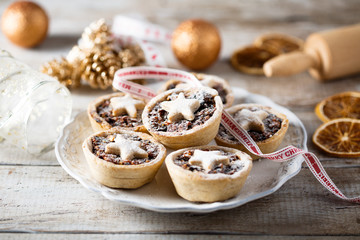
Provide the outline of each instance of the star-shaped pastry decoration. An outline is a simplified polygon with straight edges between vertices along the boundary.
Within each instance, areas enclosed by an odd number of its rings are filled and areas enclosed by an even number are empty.
[[[170,122],[174,122],[181,119],[192,120],[195,118],[194,112],[200,107],[200,103],[199,100],[195,99],[186,99],[184,95],[185,94],[181,92],[175,100],[171,101],[166,101],[161,103],[160,106],[169,113],[168,118]]]
[[[221,155],[221,151],[209,151],[195,150],[193,155],[189,160],[190,165],[195,165],[200,166],[204,169],[208,171],[212,171],[213,167],[221,163],[228,165],[229,163],[229,159],[227,156]]]
[[[122,160],[131,160],[135,158],[135,157],[142,158],[146,158],[148,157],[148,153],[140,147],[141,142],[137,141],[134,141],[126,139],[122,136],[118,134],[115,139],[115,142],[109,143],[105,148],[105,153],[119,155],[121,156]]]
[[[241,127],[248,131],[251,130],[263,132],[265,128],[263,121],[269,114],[265,111],[260,109],[256,109],[255,111],[252,111],[248,109],[242,109],[237,115],[236,117]]]
[[[114,97],[110,99],[110,105],[113,109],[113,112],[112,110],[114,116],[118,116],[122,114],[126,113],[131,117],[136,117],[137,115],[137,109],[143,109],[145,105],[143,101],[132,98],[131,95],[127,94],[121,97]]]

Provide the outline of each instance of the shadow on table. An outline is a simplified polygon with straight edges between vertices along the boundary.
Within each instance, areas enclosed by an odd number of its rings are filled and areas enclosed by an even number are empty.
[[[71,49],[72,46],[76,45],[78,40],[81,36],[81,34],[77,34],[73,35],[49,35],[39,47],[39,50],[45,51],[54,50]]]

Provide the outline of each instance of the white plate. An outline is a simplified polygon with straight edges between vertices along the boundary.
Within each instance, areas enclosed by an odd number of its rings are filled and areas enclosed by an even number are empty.
[[[114,189],[104,186],[93,179],[90,174],[82,149],[82,143],[86,137],[90,135],[92,131],[86,112],[82,112],[76,116],[74,120],[65,127],[55,146],[56,157],[63,168],[74,178],[87,188],[100,193],[105,197],[111,200],[130,205],[159,212],[193,212],[204,213],[224,209],[228,209],[240,206],[246,203],[266,196],[274,192],[278,189],[287,181],[298,173],[301,169],[303,158],[300,156],[290,161],[282,163],[276,163],[266,159],[262,159],[255,161],[251,172],[243,188],[239,194],[233,198],[222,202],[208,203],[193,203],[183,199],[177,194],[164,164],[160,169],[155,178],[152,182],[136,190],[130,190]],[[258,103],[270,106],[287,115],[289,119],[290,125],[281,147],[283,147],[290,144],[302,149],[307,150],[306,143],[307,135],[304,127],[301,121],[289,110],[276,104],[266,97],[250,93],[242,89],[234,88],[235,104],[240,103]]]

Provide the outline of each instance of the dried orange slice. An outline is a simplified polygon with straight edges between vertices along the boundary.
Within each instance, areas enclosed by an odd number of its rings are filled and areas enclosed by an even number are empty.
[[[332,119],[341,118],[347,118],[360,119],[360,92],[342,92],[344,93],[337,94],[329,97],[318,103],[315,109],[315,112],[319,119],[326,122]]]
[[[231,63],[234,68],[241,72],[248,73],[246,74],[260,75],[264,75],[263,68],[264,63],[270,59],[276,56],[277,54],[268,49],[262,47],[252,46],[246,46],[248,47],[241,48],[234,52],[231,58]]]
[[[314,144],[327,153],[334,156],[341,157],[360,157],[360,120],[356,119],[344,118],[340,118],[338,119],[334,119],[322,124],[315,132],[313,135],[313,139]]]
[[[299,51],[303,49],[304,42],[302,39],[298,38],[292,36],[279,33],[268,33],[263,35],[262,35],[254,40],[254,45],[263,47],[267,49],[270,49],[278,54],[288,53],[294,51]]]

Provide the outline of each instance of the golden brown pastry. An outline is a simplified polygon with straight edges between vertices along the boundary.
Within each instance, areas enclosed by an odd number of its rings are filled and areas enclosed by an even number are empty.
[[[168,155],[165,161],[168,171],[178,194],[185,199],[196,202],[209,202],[222,201],[233,197],[239,193],[245,182],[249,174],[252,167],[252,162],[249,155],[236,149],[217,146],[202,146],[178,150]]]
[[[270,153],[275,151],[281,143],[289,126],[289,122],[286,116],[269,107],[257,104],[241,104],[230,107],[227,111],[249,134],[257,144],[262,152],[263,153]],[[258,157],[249,153],[242,144],[221,125],[215,140],[218,145],[235,148],[247,152],[254,160],[260,157]]]
[[[110,130],[99,132],[88,137],[83,144],[83,150],[93,177],[102,184],[114,188],[122,188],[131,189],[140,187],[149,182],[151,182],[164,160],[166,155],[166,148],[149,135],[144,133],[122,130],[114,128]]]
[[[164,92],[151,99],[149,103],[145,107],[142,116],[143,122],[145,127],[151,135],[166,146],[176,149],[193,146],[204,145],[209,143],[215,136],[219,127],[223,106],[220,98],[216,90],[206,87],[193,87],[191,88],[178,88]]]
[[[228,82],[225,80],[221,78],[214,75],[211,75],[199,73],[193,73],[198,79],[204,87],[209,87],[214,89],[219,92],[218,93],[222,101],[223,105],[224,108],[228,108],[232,105],[234,101],[234,97],[233,92]],[[189,85],[182,81],[174,79],[170,79],[172,80],[169,80],[160,88],[159,93],[179,87],[189,87],[187,86]]]
[[[141,115],[144,107],[146,103],[145,100],[135,96],[121,92],[116,93],[110,94],[98,98],[88,105],[88,116],[92,127],[94,131],[98,131],[107,130],[116,127],[122,129],[143,132],[147,132],[142,122]]]

